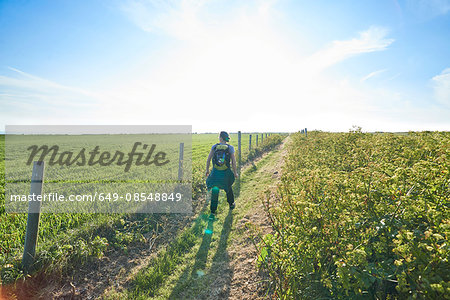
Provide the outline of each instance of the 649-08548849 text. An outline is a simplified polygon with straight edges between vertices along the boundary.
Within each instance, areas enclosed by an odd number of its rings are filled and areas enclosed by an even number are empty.
[[[87,201],[85,202],[101,201],[112,202],[120,200],[125,200],[129,202],[133,201],[138,202],[143,202],[147,201],[152,202],[169,202],[167,201],[176,202],[181,201],[183,197],[183,193],[160,193],[156,192],[146,193],[145,192],[139,193],[127,193],[123,194],[117,193],[100,193],[96,192],[93,194],[71,194],[67,196],[63,194],[55,193],[34,194],[26,195],[10,195],[10,201],[13,202],[37,201],[46,202],[60,202],[69,201],[71,202],[76,201],[80,202]]]

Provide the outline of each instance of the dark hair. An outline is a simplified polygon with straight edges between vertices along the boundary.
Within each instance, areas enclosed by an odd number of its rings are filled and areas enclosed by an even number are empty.
[[[225,141],[229,141],[230,139],[230,137],[228,133],[224,131],[221,131],[219,135],[220,139],[221,138]]]

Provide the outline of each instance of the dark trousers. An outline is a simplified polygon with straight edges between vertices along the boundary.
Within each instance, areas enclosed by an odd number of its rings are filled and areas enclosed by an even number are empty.
[[[216,187],[213,187],[211,193],[211,200],[210,209],[211,213],[215,213],[217,209],[218,203],[219,193],[220,189]],[[234,203],[234,194],[232,189],[231,187],[227,190],[225,190],[228,204],[230,204]]]

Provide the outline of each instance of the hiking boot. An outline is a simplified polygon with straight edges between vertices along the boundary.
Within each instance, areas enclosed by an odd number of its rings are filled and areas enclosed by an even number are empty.
[[[235,207],[235,202],[231,203],[233,204],[229,204],[230,211],[231,209],[232,211]]]

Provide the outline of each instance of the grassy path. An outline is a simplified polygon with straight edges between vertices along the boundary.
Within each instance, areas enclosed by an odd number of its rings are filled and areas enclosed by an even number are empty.
[[[280,148],[269,153],[252,165],[246,168],[241,177],[241,181],[235,183],[236,193],[236,207],[233,211],[229,210],[223,190],[220,195],[216,221],[208,221],[209,206],[205,206],[203,210],[192,226],[184,231],[176,241],[172,247],[160,255],[158,259],[139,272],[122,291],[110,291],[104,298],[111,299],[254,299],[262,296],[260,283],[261,279],[257,273],[256,266],[256,252],[249,238],[248,225],[265,230],[270,230],[264,212],[261,200],[266,190],[274,188],[278,182],[283,155],[283,145]]]

